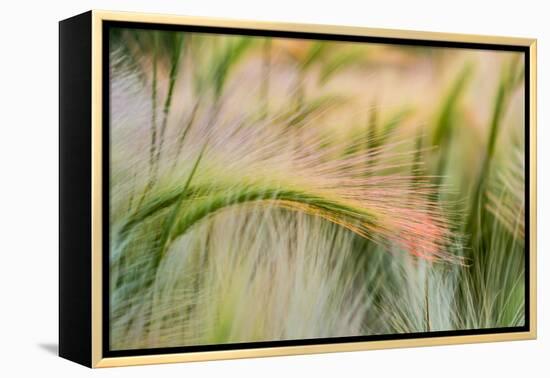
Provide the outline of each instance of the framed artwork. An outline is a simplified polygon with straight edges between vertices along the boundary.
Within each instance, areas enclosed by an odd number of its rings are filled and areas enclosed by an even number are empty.
[[[335,26],[279,24],[158,15],[92,11],[60,22],[60,355],[87,366],[96,367],[525,339],[536,338],[536,133],[536,41],[532,39],[462,35]]]

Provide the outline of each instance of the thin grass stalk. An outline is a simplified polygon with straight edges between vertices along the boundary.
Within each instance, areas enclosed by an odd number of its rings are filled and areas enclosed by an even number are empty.
[[[266,38],[263,45],[262,50],[262,80],[260,90],[260,96],[263,101],[261,119],[267,118],[269,114],[269,93],[271,69],[271,58],[272,42],[271,38]]]
[[[471,77],[473,73],[473,64],[466,63],[454,81],[442,105],[437,119],[435,131],[432,142],[432,146],[437,146],[440,152],[435,173],[435,184],[440,187],[444,177],[450,153],[450,146],[453,130],[456,124],[456,113]]]
[[[174,170],[179,160],[182,150],[185,141],[188,134],[192,127],[198,112],[200,101],[198,98],[194,103],[191,113],[188,118],[178,138],[176,148],[176,154],[172,166],[172,170]]]
[[[168,90],[164,104],[163,111],[163,116],[159,138],[159,144],[156,157],[156,166],[158,171],[160,162],[165,136],[173,95],[174,88],[178,77],[182,46],[184,42],[182,34],[178,33],[171,36],[171,41],[172,43],[170,47],[171,54],[171,58]]]
[[[516,81],[517,61],[513,60],[511,64],[502,68],[501,75],[495,97],[493,109],[491,116],[489,133],[486,151],[483,158],[482,167],[478,175],[473,191],[471,208],[466,226],[466,232],[470,237],[470,246],[473,246],[475,240],[482,243],[480,246],[481,250],[485,250],[486,246],[481,228],[485,222],[486,212],[484,207],[480,206],[486,195],[486,188],[493,158],[495,151],[495,144],[499,133],[502,118],[513,89],[517,83]]]
[[[153,32],[152,37],[153,42],[152,63],[151,99],[151,137],[149,153],[149,174],[148,181],[143,191],[137,204],[137,208],[141,206],[147,195],[154,185],[156,180],[156,174],[155,163],[157,139],[157,86],[159,47],[159,37],[158,32]]]
[[[369,172],[372,166],[376,163],[375,157],[368,154],[375,148],[376,144],[376,140],[378,136],[378,113],[377,108],[374,102],[370,110],[367,131],[366,151],[365,156],[367,157],[366,164],[366,172]]]
[[[162,226],[163,232],[160,238],[160,252],[157,254],[155,254],[154,263],[153,265],[156,267],[162,258],[172,237],[172,233],[175,226],[177,222],[177,217],[180,212],[183,202],[184,198],[180,197],[175,203],[167,218],[163,227]],[[206,141],[197,158],[196,159],[191,171],[184,185],[183,190],[185,191],[189,188],[192,181],[196,173],[199,166],[201,160],[204,154],[208,142]]]
[[[149,177],[150,182],[154,182],[155,178],[154,176],[155,172],[154,165],[155,167],[155,162],[157,139],[157,85],[158,67],[157,69],[158,61],[158,33],[154,31],[153,36],[152,72],[151,93],[151,139],[150,148],[149,171]]]

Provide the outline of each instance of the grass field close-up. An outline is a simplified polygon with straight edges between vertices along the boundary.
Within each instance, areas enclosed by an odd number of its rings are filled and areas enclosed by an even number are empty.
[[[522,52],[382,43],[337,41],[112,27],[109,36],[109,206],[109,333],[111,350],[124,350],[356,336],[389,335],[525,326],[525,171],[525,60]]]

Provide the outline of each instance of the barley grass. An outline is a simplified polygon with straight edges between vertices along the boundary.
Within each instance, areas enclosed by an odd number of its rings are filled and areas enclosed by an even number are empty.
[[[525,323],[525,279],[524,143],[521,90],[525,71],[517,53],[424,48],[175,32],[117,29],[111,36],[111,69],[110,284],[110,343],[113,350],[470,329],[519,326]]]

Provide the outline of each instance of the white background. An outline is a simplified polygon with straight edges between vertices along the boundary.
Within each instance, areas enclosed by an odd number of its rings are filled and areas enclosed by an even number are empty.
[[[3,1],[0,25],[0,193],[0,375],[4,377],[39,376],[77,377],[94,375],[103,377],[124,376],[132,377],[287,376],[299,376],[448,377],[550,377],[550,334],[547,307],[550,271],[546,254],[550,241],[550,205],[548,199],[549,181],[547,165],[550,161],[549,132],[546,126],[549,122],[550,12],[545,9],[546,1],[485,1],[477,0],[443,1],[405,0],[351,1],[247,0],[146,1],[141,0],[46,2],[48,1]],[[109,369],[92,371],[55,356],[57,339],[58,157],[58,21],[91,8],[210,16],[244,19],[349,25],[449,32],[536,37],[539,41],[538,75],[539,217],[538,258],[539,340],[530,341],[301,356]]]

